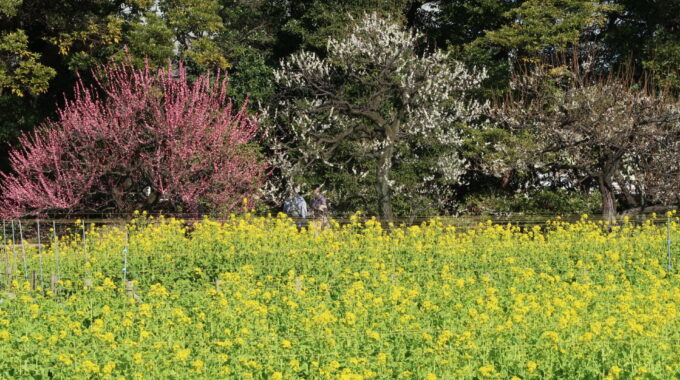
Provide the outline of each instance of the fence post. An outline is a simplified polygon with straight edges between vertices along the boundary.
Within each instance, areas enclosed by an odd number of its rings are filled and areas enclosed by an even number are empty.
[[[22,256],[24,271],[26,281],[28,281],[28,273],[26,255],[24,242],[22,224],[20,218],[18,221],[19,226],[20,242],[22,252]]]
[[[92,280],[90,276],[91,272],[90,268],[89,259],[87,251],[87,244],[86,225],[84,219],[82,221],[82,226],[83,234],[82,232],[83,248],[83,252],[85,261],[86,273],[85,283],[88,290],[92,288]]]
[[[7,268],[9,264],[9,261],[7,248],[6,227],[6,222],[3,218],[3,253],[4,269],[4,273],[7,273]],[[1,277],[0,279],[0,284],[4,284],[4,280],[3,282]]]
[[[57,281],[60,280],[60,268],[59,251],[58,238],[56,232],[56,223],[53,219],[53,241],[55,252],[55,256],[57,275]]]
[[[16,272],[17,268],[17,264],[18,260],[16,248],[16,243],[15,232],[14,221],[13,219],[11,223],[12,235],[12,243],[13,259],[13,263],[12,268],[14,273]],[[12,277],[11,281],[12,279],[13,281],[13,275]]]
[[[44,295],[45,289],[44,283],[43,262],[42,248],[41,241],[40,220],[38,219],[36,223],[37,225],[37,231],[38,239],[37,237],[38,242],[39,260],[39,268],[40,282],[41,290]]]
[[[133,298],[135,301],[142,302],[142,300],[134,291],[134,283],[131,281],[129,281],[125,283],[125,289],[129,297]]]
[[[296,293],[300,293],[302,290],[302,278],[298,276],[296,277],[295,278],[295,289]]]
[[[50,287],[53,294],[56,294],[56,290],[58,282],[57,275],[53,274],[51,276]]]
[[[669,272],[669,276],[672,269],[672,265],[671,246],[672,242],[671,241],[671,217],[667,215],[667,271]]]
[[[7,266],[5,269],[5,272],[7,284],[6,286],[8,289],[11,288],[11,280],[13,271],[11,266]]]
[[[127,273],[128,267],[127,269],[128,264],[127,260],[129,239],[129,234],[126,222],[125,229],[125,245],[123,251],[124,258],[123,267],[123,285],[127,284]]]
[[[89,259],[87,251],[87,244],[86,227],[85,222],[86,221],[82,220],[82,226],[83,234],[82,232],[83,247],[83,251],[86,267],[88,273],[89,275],[89,269],[87,264],[89,263]]]

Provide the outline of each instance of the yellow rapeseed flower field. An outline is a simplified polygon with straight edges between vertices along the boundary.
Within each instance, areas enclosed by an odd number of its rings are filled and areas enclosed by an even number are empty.
[[[299,231],[288,218],[245,215],[218,222],[207,219],[191,224],[168,218],[139,218],[124,228],[92,227],[84,240],[77,229],[40,251],[34,246],[26,246],[26,269],[31,272],[43,266],[34,289],[24,267],[22,251],[11,244],[3,250],[0,295],[0,378],[109,379],[541,379],[670,379],[680,377],[680,275],[667,269],[667,225],[622,223],[610,229],[587,218],[573,224],[558,220],[531,228],[485,223],[462,231],[435,219],[421,225],[385,230],[378,222],[354,216],[348,225]],[[678,220],[670,214],[671,234],[680,238]],[[50,284],[50,274],[61,275],[54,287]]]

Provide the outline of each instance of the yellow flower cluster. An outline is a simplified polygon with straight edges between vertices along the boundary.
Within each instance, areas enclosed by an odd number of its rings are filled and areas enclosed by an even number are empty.
[[[190,225],[180,220],[140,218],[123,228],[90,227],[85,245],[78,230],[39,252],[33,245],[26,248],[28,270],[42,267],[44,279],[33,286],[22,271],[23,262],[15,262],[11,245],[0,259],[0,273],[13,273],[10,279],[3,275],[0,308],[0,378],[52,377],[57,378],[154,379],[164,378],[289,379],[538,379],[547,378],[668,379],[680,377],[680,275],[668,266],[668,225],[623,223],[611,228],[585,218],[573,224],[558,220],[530,228],[488,223],[460,230],[438,219],[416,226],[389,227],[355,216],[349,224],[301,231],[287,217],[256,217],[248,214],[219,222],[206,219]],[[677,257],[680,228],[674,214],[670,215],[671,254]],[[62,274],[55,284],[50,284],[50,274]]]

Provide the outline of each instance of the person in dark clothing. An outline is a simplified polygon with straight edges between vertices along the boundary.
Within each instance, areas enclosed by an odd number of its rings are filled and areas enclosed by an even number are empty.
[[[313,213],[313,217],[318,221],[320,227],[329,227],[328,216],[328,204],[326,199],[321,192],[321,185],[315,185],[312,190],[312,194],[313,198],[310,205]]]

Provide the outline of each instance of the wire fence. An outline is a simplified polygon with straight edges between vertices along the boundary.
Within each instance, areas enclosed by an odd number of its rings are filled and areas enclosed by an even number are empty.
[[[63,277],[82,282],[85,287],[92,287],[92,274],[89,250],[93,239],[101,239],[101,234],[92,231],[124,230],[124,243],[119,252],[111,252],[111,256],[119,259],[119,268],[114,275],[125,284],[130,280],[155,279],[191,272],[193,267],[180,268],[171,266],[155,267],[149,264],[154,258],[130,250],[130,234],[127,219],[31,220],[2,220],[3,247],[0,265],[0,287],[10,288],[15,281],[29,282],[32,289],[51,289],[55,294]],[[501,218],[491,219],[478,217],[458,218],[438,217],[438,222],[458,229],[477,228],[481,224],[510,224],[521,227],[547,226],[550,219],[566,222],[583,220],[581,215],[568,217],[536,218]],[[464,265],[459,261],[442,261],[451,267],[452,274],[491,278],[516,274],[506,263],[498,262],[494,264],[477,262],[471,267],[469,262]],[[625,222],[634,224],[649,223],[656,225],[666,224],[667,230],[663,241],[659,241],[659,248],[663,250],[666,269],[669,273],[673,270],[673,236],[670,218],[651,218],[640,216],[636,218],[628,218]],[[440,268],[414,268],[394,257],[391,279],[417,275],[423,278],[437,278]],[[81,257],[74,268],[74,258],[70,257],[66,265],[60,247],[62,237],[80,235]],[[331,286],[345,280],[333,272],[325,273],[318,270],[312,272],[320,276]],[[262,273],[283,273],[291,267],[276,268],[263,262],[261,267]],[[64,274],[65,265],[72,270],[83,272],[81,278],[75,278],[69,273]],[[144,224],[163,223],[163,218],[146,218]],[[183,220],[189,229],[198,219]],[[285,284],[287,279],[281,278],[276,281],[268,281],[268,286],[272,286],[271,282]],[[541,262],[533,262],[536,270],[541,270]],[[237,267],[221,268],[221,270],[236,271]],[[235,219],[227,218],[215,222],[231,222]],[[350,223],[350,219],[338,221],[339,224]],[[370,218],[363,217],[364,222]]]
[[[389,221],[377,215],[361,214],[360,218],[364,220],[372,218],[386,225],[391,222],[395,225],[408,225],[419,224],[434,219],[446,221],[452,224],[471,225],[490,220],[495,224],[541,224],[558,219],[562,221],[576,222],[584,218],[582,213],[569,213],[557,214],[553,212],[536,213],[506,212],[472,213],[463,212],[448,215],[425,213],[412,214],[405,216],[398,216]],[[125,223],[140,215],[120,212],[102,213],[81,213],[70,214],[66,217],[46,220],[47,222],[54,221],[58,224],[72,224],[76,219],[87,223],[102,224]],[[159,217],[182,219],[189,223],[202,220],[207,217],[215,221],[229,221],[235,214],[223,214],[207,215],[195,213],[167,213],[143,212],[145,217],[161,218]],[[649,221],[657,224],[664,223],[666,219],[663,214],[657,214],[653,212],[646,212],[627,215],[618,215],[616,224],[625,220],[630,223],[643,223]],[[332,219],[341,224],[348,223],[355,214],[350,212],[331,212],[326,214],[328,218]],[[275,211],[250,211],[250,215],[256,217],[269,217],[276,216],[282,212]],[[588,214],[588,220],[602,220],[602,214]],[[314,220],[313,215],[305,220]],[[29,222],[37,219],[28,219]],[[301,221],[305,219],[295,219]]]

